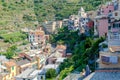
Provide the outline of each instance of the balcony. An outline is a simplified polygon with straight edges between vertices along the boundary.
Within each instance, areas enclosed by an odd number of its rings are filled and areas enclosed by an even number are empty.
[[[120,63],[119,58],[120,60],[120,54],[118,53],[106,52],[102,52],[101,50],[100,54],[100,58],[98,59],[100,59],[99,64],[99,68],[120,68]],[[116,60],[110,58],[114,58],[112,57],[118,57],[114,59],[116,59],[117,63],[112,63],[111,60],[114,61]],[[108,58],[109,58],[109,59],[108,60]]]

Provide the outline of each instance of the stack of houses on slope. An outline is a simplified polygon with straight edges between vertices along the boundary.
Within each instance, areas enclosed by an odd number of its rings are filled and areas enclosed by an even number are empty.
[[[99,37],[103,36],[107,36],[108,30],[108,26],[110,26],[110,24],[111,20],[117,17],[118,15],[117,11],[118,13],[119,11],[118,12],[119,8],[118,2],[119,4],[119,2],[115,0],[116,1],[106,3],[106,5],[101,5],[100,7],[97,11],[97,16],[95,18],[94,22],[95,26],[94,24],[95,35],[99,36]]]
[[[7,60],[5,56],[0,56],[0,80],[46,80],[45,74],[47,71],[48,70],[52,68],[56,70],[57,74],[59,71],[59,67],[60,63],[64,61],[65,57],[67,56],[66,53],[66,46],[64,45],[57,45],[56,47],[52,47],[51,44],[47,43],[48,39],[49,41],[49,36],[45,34],[45,33],[42,28],[43,27],[39,27],[35,30],[30,31],[32,30],[30,30],[28,33],[28,39],[31,44],[30,47],[32,48],[28,51],[22,52],[21,53],[17,53],[18,55],[9,60],[8,58]]]
[[[45,33],[42,28],[43,27],[38,27],[36,30],[32,31],[29,32],[28,35],[29,42],[31,43],[31,49],[39,49],[43,47],[44,45],[45,47],[46,41],[47,40],[49,36],[47,35],[45,35]]]
[[[79,30],[81,34],[82,33],[88,34],[87,33],[91,27],[92,28],[94,25],[94,35],[97,36],[101,37],[104,36],[106,37],[106,40],[99,45],[100,47],[99,58],[97,62],[98,62],[98,66],[97,70],[85,78],[83,79],[86,80],[119,80],[120,66],[120,20],[120,15],[119,17],[120,11],[120,1],[114,0],[111,2],[109,2],[105,5],[101,5],[100,7],[97,11],[97,16],[93,19],[90,18],[90,14],[87,14],[82,7],[77,14],[79,15],[71,15],[69,18],[69,19],[64,20],[68,29],[74,31]],[[56,47],[52,47],[50,43],[49,45],[47,42],[48,39],[49,41],[49,36],[45,34],[44,29],[43,31],[42,27],[38,27],[36,30],[28,32],[28,39],[31,44],[31,50],[26,52],[19,53],[18,56],[14,57],[10,60],[6,59],[4,56],[0,56],[0,80],[44,80],[46,79],[45,74],[46,71],[51,68],[55,69],[58,74],[59,71],[59,66],[66,58],[71,56],[71,54],[67,54],[66,52],[67,46],[65,45],[57,45]],[[71,78],[71,80],[79,80],[79,74],[73,74],[75,73],[71,74],[67,77],[64,79],[66,80]],[[57,23],[55,22],[53,22],[52,31],[50,32],[54,33],[55,32]],[[61,22],[57,22],[61,24],[61,25],[58,24],[59,27],[63,26]],[[77,76],[75,77],[72,79],[73,76]],[[47,21],[46,24],[48,24]]]
[[[85,74],[84,77],[77,78],[76,80],[119,80],[120,66],[120,0],[112,0],[112,2],[107,2],[106,5],[101,5],[99,8],[96,12],[97,12],[96,17],[94,17],[94,35],[100,37],[104,37],[107,39],[104,42],[100,43],[99,59],[97,61],[96,67],[96,71],[90,74],[89,76],[85,77]],[[70,77],[73,75],[68,75],[65,79],[65,80],[69,80],[69,79],[73,80],[75,79]]]
[[[94,72],[84,79],[85,80],[119,80],[120,68],[120,19],[119,15],[120,11],[119,12],[120,8],[120,2],[116,0],[114,0],[111,4],[111,2],[105,6],[100,8],[101,12],[100,10],[99,14],[96,19],[97,19],[97,23],[98,25],[94,27],[97,27],[99,37],[104,36],[106,37],[106,40],[104,42],[100,43],[100,47],[99,58],[97,62],[98,62],[98,69]]]
[[[71,30],[77,31],[78,29],[80,32],[81,33],[88,33],[89,29],[93,27],[94,25],[94,21],[92,19],[91,20],[89,16],[82,7],[81,7],[79,11],[78,10],[78,15],[72,15],[69,17],[68,24],[68,29]]]

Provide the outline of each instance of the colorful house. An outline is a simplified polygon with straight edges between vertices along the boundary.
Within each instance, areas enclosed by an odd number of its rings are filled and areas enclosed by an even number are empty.
[[[45,41],[45,32],[41,29],[43,28],[40,28],[34,31],[30,32],[29,33],[29,42],[33,43],[34,42],[40,43],[40,42],[44,43]]]
[[[5,62],[4,65],[4,66],[7,68],[3,70],[5,71],[1,72],[0,76],[0,80],[16,80],[14,78],[17,74],[17,68],[16,64],[12,61],[7,61],[9,62]]]
[[[69,17],[68,24],[68,29],[71,30],[78,30],[80,26],[79,23],[79,16],[77,15],[72,15]]]
[[[38,68],[38,64],[37,66],[39,59],[38,58],[34,56],[32,57],[31,57],[28,55],[24,53],[20,53],[18,57],[14,59],[14,62],[16,62],[17,68],[17,74],[19,74],[28,68],[33,67],[34,68]]]
[[[113,20],[112,21],[111,19],[110,24],[108,28],[108,36],[107,41],[101,43],[103,44],[100,44],[100,48],[101,46],[102,48],[99,53],[98,67],[96,71],[92,73],[84,79],[82,80],[119,80],[120,68],[120,21],[115,19]]]
[[[98,17],[100,15],[106,15],[107,17],[107,15],[115,10],[115,6],[113,1],[113,3],[111,2],[109,2],[105,5],[101,5],[97,12]]]
[[[44,44],[45,46],[46,39],[50,38],[49,37],[48,35],[45,35],[45,33],[42,29],[42,27],[37,28],[35,31],[30,31],[28,35],[28,39],[30,43],[31,41],[31,49],[38,49],[42,47]]]
[[[110,2],[107,6],[103,6],[101,7],[102,11],[101,9],[103,15],[108,15],[109,13],[114,11],[114,5],[111,3]]]
[[[100,15],[102,16],[97,16],[95,22],[94,29],[96,29],[98,33],[97,35],[99,35],[99,37],[104,36],[106,36],[108,31],[108,27],[109,25],[107,16],[106,16]]]

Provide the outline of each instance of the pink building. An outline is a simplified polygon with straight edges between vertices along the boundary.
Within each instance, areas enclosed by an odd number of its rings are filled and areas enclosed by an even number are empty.
[[[100,17],[95,19],[97,20],[96,25],[96,26],[98,33],[99,37],[104,36],[106,36],[108,31],[108,25],[109,27],[108,18],[106,17]]]
[[[98,31],[94,34],[96,35],[96,34],[100,36],[98,37],[105,36],[107,35],[109,23],[108,22],[108,15],[109,17],[112,16],[112,12],[114,12],[114,7],[113,3],[108,3],[110,4],[106,5],[101,6],[101,7],[98,12],[98,16],[96,17],[96,21],[94,26],[94,30],[95,29]]]
[[[101,10],[103,15],[108,15],[109,13],[114,11],[114,5],[113,4],[109,4],[111,5],[104,6],[100,9],[103,9]]]

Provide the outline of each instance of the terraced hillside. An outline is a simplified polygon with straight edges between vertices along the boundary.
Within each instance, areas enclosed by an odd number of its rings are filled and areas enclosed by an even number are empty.
[[[32,0],[0,0],[0,30],[7,29],[12,30],[21,29],[23,27],[33,27],[37,25],[38,24],[35,13],[34,12],[34,1]]]
[[[51,21],[58,20],[62,20],[63,18],[67,18],[72,14],[76,14],[78,10],[79,10],[81,6],[85,8],[87,11],[90,10],[94,10],[96,9],[98,5],[105,3],[107,1],[111,1],[109,0],[0,0],[0,30],[6,29],[11,30],[21,29],[23,27],[33,27],[37,25],[39,20],[39,23],[41,23],[47,20]]]
[[[35,8],[34,7],[35,13],[39,22],[45,21],[48,20],[61,20],[65,18],[67,18],[72,14],[76,14],[82,5],[83,8],[84,7],[85,10],[88,11],[92,10],[96,10],[99,5],[102,4],[103,4],[107,1],[112,1],[110,0],[34,0]]]

